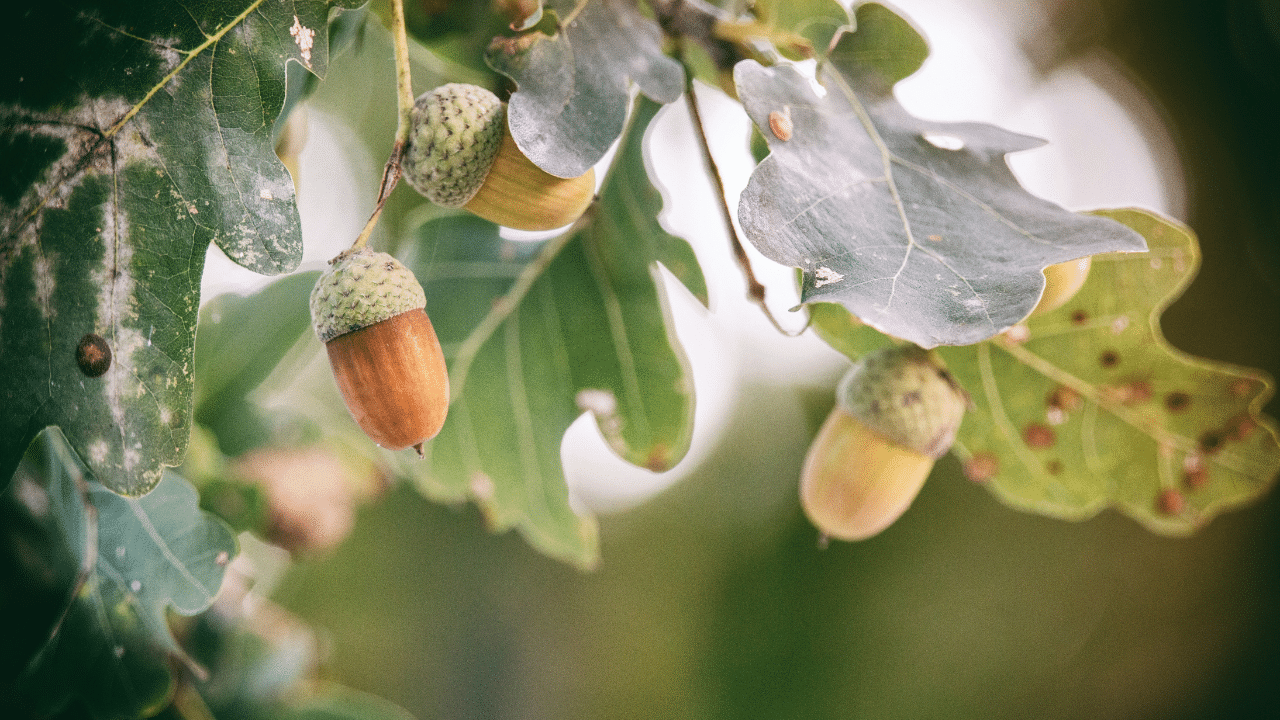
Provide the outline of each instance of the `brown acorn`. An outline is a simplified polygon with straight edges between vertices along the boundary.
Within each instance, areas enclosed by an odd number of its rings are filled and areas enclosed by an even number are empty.
[[[505,105],[492,92],[474,85],[455,83],[440,86],[416,98],[409,141],[400,162],[404,179],[427,198],[444,207],[462,208],[498,224],[522,230],[550,230],[572,223],[585,211],[594,198],[595,178],[593,169],[575,178],[560,178],[541,170],[520,151],[508,128]]]
[[[425,293],[411,271],[392,256],[365,248],[348,250],[331,261],[331,268],[321,276],[311,294],[310,305],[315,333],[326,346],[335,379],[352,417],[376,444],[394,451],[413,446],[421,455],[423,443],[436,435],[444,424],[449,402],[448,375],[440,344],[425,310]]]
[[[889,526],[905,512],[920,491],[936,459],[948,451],[958,430],[969,398],[932,353],[913,345],[885,349],[864,356],[849,370],[837,390],[837,403],[810,447],[801,477],[801,502],[807,516],[825,536],[849,541],[869,538]]]

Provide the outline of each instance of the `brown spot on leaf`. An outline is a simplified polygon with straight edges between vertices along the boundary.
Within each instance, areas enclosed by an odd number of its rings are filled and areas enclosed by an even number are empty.
[[[1055,476],[1061,474],[1064,468],[1063,463],[1057,459],[1053,459],[1045,463],[1045,468],[1048,473]]]
[[[1256,420],[1248,414],[1243,413],[1234,417],[1229,420],[1226,432],[1226,438],[1233,441],[1242,441],[1246,439],[1257,429],[1258,425]]]
[[[1185,487],[1190,490],[1197,490],[1204,486],[1207,482],[1208,477],[1207,472],[1207,468],[1201,456],[1197,454],[1188,454],[1184,460],[1183,465],[1183,479]]]
[[[90,333],[83,336],[79,342],[75,352],[77,364],[82,372],[88,377],[95,378],[105,374],[111,365],[112,355],[110,348],[105,339],[96,334]]]
[[[657,443],[652,447],[650,452],[646,459],[646,468],[652,471],[657,472],[665,471],[671,467],[671,461],[670,450],[665,443]]]
[[[1254,390],[1254,382],[1248,378],[1239,378],[1232,382],[1229,388],[1230,395],[1238,399],[1244,399],[1250,396]]]
[[[1050,409],[1057,409],[1066,412],[1073,412],[1083,408],[1083,397],[1079,392],[1072,388],[1065,386],[1059,386],[1046,396],[1046,406]]]
[[[1176,413],[1185,410],[1191,403],[1191,396],[1187,393],[1180,391],[1173,391],[1165,395],[1164,402],[1168,411]]]
[[[1156,504],[1158,511],[1167,515],[1177,515],[1182,513],[1185,508],[1185,498],[1181,492],[1175,489],[1168,488],[1161,491],[1157,497]]]
[[[1056,442],[1056,434],[1054,430],[1045,424],[1039,423],[1030,423],[1025,428],[1023,432],[1023,440],[1030,447],[1034,449],[1046,449],[1052,447]]]
[[[1143,381],[1134,381],[1123,386],[1124,390],[1124,399],[1121,401],[1126,405],[1135,405],[1149,400],[1153,396],[1153,391],[1149,382]]]
[[[1070,317],[1071,322],[1076,325],[1082,325],[1088,322],[1089,318],[1089,314],[1083,309],[1078,309],[1073,311]]]
[[[1212,454],[1220,449],[1224,443],[1224,438],[1219,431],[1207,431],[1199,437],[1199,446],[1203,454]]]
[[[999,470],[999,462],[995,455],[983,451],[974,455],[964,463],[963,470],[967,478],[971,481],[977,483],[985,482],[995,476]]]
[[[1107,369],[1111,369],[1119,365],[1120,361],[1120,356],[1115,350],[1104,350],[1099,357],[1099,362],[1102,368]]]

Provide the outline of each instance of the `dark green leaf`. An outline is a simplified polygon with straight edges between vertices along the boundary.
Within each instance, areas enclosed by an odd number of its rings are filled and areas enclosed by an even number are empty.
[[[653,21],[641,15],[631,2],[624,0],[554,0],[545,4],[562,19],[559,34],[550,37],[536,30],[514,38],[495,38],[486,57],[491,67],[514,80],[520,88],[511,97],[508,110],[509,127],[520,149],[543,170],[561,177],[578,177],[597,163],[622,132],[626,118],[632,81],[651,99],[664,103],[675,101],[683,92],[683,72],[679,64],[662,53],[660,28]]]
[[[286,65],[289,60],[322,74],[328,61],[327,24],[338,2],[226,1],[191,5],[100,1],[96,3],[28,3],[0,27],[0,128],[0,149],[12,181],[0,191],[0,356],[6,358],[0,393],[7,410],[0,423],[0,477],[8,478],[29,441],[46,426],[59,425],[100,482],[118,492],[140,495],[160,481],[163,466],[179,462],[190,426],[193,340],[205,248],[213,240],[236,261],[258,272],[277,273],[296,266],[302,251],[290,176],[273,152],[273,131],[286,99]],[[86,374],[77,363],[77,347],[85,337],[110,350],[110,359]]]
[[[1257,498],[1270,487],[1280,470],[1280,448],[1275,421],[1260,414],[1275,385],[1261,372],[1188,356],[1169,345],[1160,332],[1160,314],[1187,288],[1199,265],[1199,248],[1191,230],[1143,211],[1123,209],[1106,214],[1143,234],[1152,249],[1145,255],[1111,254],[1095,257],[1089,279],[1079,294],[1062,308],[1032,318],[994,341],[971,347],[942,349],[951,371],[971,393],[975,407],[963,423],[956,449],[972,478],[982,481],[1004,502],[1017,508],[1078,521],[1111,506],[1159,534],[1188,534],[1222,511]]]
[[[27,590],[53,587],[60,600],[54,607],[56,622],[42,626],[42,644],[25,659],[18,679],[4,678],[5,706],[49,713],[76,699],[99,717],[136,717],[154,712],[167,702],[173,681],[171,659],[184,657],[167,625],[166,612],[191,615],[208,607],[220,586],[226,565],[237,550],[235,540],[226,526],[198,510],[196,491],[184,480],[169,472],[151,493],[135,498],[122,497],[93,481],[58,429],[50,429],[36,437],[9,487],[3,502],[5,547],[17,549],[14,575],[4,581],[21,603]],[[26,616],[5,612],[8,623],[27,623]]]
[[[905,21],[878,4],[864,4],[857,9],[857,32],[844,34],[817,75],[826,93],[819,97],[808,79],[790,65],[767,68],[749,60],[738,65],[734,75],[745,107],[770,144],[771,154],[757,168],[742,196],[738,214],[746,236],[769,258],[803,270],[802,301],[838,302],[877,330],[925,346],[970,344],[991,337],[1027,316],[1045,287],[1041,270],[1048,265],[1106,251],[1144,250],[1141,236],[1108,219],[1078,215],[1031,195],[1018,184],[1005,162],[1006,153],[1036,147],[1040,141],[984,124],[928,122],[909,116],[893,97],[892,84],[914,70],[926,56],[924,42]]]
[[[674,343],[666,301],[658,284],[656,262],[665,264],[701,299],[707,296],[701,272],[687,243],[664,233],[655,220],[661,206],[646,174],[641,151],[643,130],[659,106],[642,99],[630,133],[590,224],[579,232],[536,246],[501,242],[495,226],[472,218],[445,219],[423,228],[423,259],[412,266],[427,290],[427,308],[451,362],[453,402],[443,431],[429,446],[422,487],[439,500],[476,499],[495,528],[518,527],[535,547],[550,555],[589,567],[597,557],[595,523],[571,511],[559,454],[563,433],[583,412],[592,412],[606,441],[628,462],[655,470],[668,469],[687,452],[691,434],[693,391],[686,361]]]

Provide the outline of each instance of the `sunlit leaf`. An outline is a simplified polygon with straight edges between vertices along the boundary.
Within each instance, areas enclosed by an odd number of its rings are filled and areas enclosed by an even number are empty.
[[[208,608],[221,584],[225,567],[236,551],[235,540],[226,526],[198,510],[196,490],[171,472],[149,493],[137,498],[122,497],[93,481],[59,430],[51,429],[36,437],[2,499],[4,548],[16,555],[6,563],[5,587],[17,589],[11,596],[21,604],[28,589],[50,585],[49,578],[56,578],[55,622],[42,628],[42,643],[24,660],[17,679],[3,678],[5,708],[24,708],[42,715],[75,701],[98,717],[134,717],[155,712],[167,702],[173,684],[172,659],[184,657],[168,627],[167,612],[190,615]],[[6,623],[28,623],[26,616],[5,612]]]
[[[850,24],[851,20],[848,10],[836,0],[759,0],[753,4],[752,11],[756,17],[756,22],[741,25],[737,30],[744,37],[753,37],[753,32],[770,41],[784,56],[794,59],[825,56],[833,39],[841,29]]]
[[[561,24],[558,34],[551,36],[536,30],[513,38],[495,38],[486,57],[491,66],[517,83],[518,88],[509,101],[508,124],[519,148],[536,164],[551,174],[563,177],[577,177],[596,164],[621,133],[626,120],[631,82],[650,98],[663,103],[675,101],[683,90],[683,72],[679,64],[663,54],[660,28],[625,0],[553,0],[545,6],[557,14]]]
[[[0,193],[0,355],[6,360],[0,390],[7,411],[0,420],[0,477],[8,478],[29,441],[47,425],[58,425],[101,483],[119,492],[141,494],[160,481],[163,466],[178,463],[190,428],[193,337],[205,249],[211,240],[246,267],[269,274],[291,269],[302,255],[291,178],[273,151],[275,125],[286,99],[286,62],[298,63],[320,74],[328,63],[327,23],[338,2],[226,1],[196,5],[104,2],[96,3],[23,3],[0,28],[0,161],[14,179]],[[83,341],[100,361],[82,368],[76,354]]]
[[[928,122],[908,115],[892,96],[892,85],[918,67],[927,52],[923,40],[905,21],[878,4],[865,4],[856,9],[857,31],[843,35],[816,77],[826,92],[820,96],[804,74],[789,65],[767,68],[749,60],[739,64],[734,75],[746,110],[769,143],[771,154],[757,166],[740,200],[739,217],[745,234],[766,257],[803,270],[802,301],[838,302],[876,330],[926,346],[971,344],[992,337],[1028,315],[1045,287],[1041,270],[1048,265],[1100,252],[1144,250],[1143,238],[1109,219],[1076,214],[1031,195],[1019,185],[1006,164],[1005,154],[1038,146],[1040,141],[984,124]]]
[[[559,452],[564,431],[583,413],[592,412],[607,443],[628,462],[657,471],[669,468],[687,452],[691,435],[693,393],[687,363],[675,343],[666,300],[657,283],[657,262],[663,263],[704,301],[707,290],[689,245],[663,231],[655,219],[662,205],[647,176],[641,152],[642,133],[658,106],[642,99],[629,136],[589,225],[574,234],[535,245],[502,242],[495,226],[470,217],[435,221],[424,228],[421,240],[423,257],[411,265],[427,290],[427,309],[450,359],[453,400],[444,430],[426,447],[429,454],[420,485],[433,497],[449,500],[475,499],[495,528],[518,527],[535,547],[550,555],[589,567],[597,556],[595,520],[577,516],[570,507]]]
[[[993,341],[972,347],[941,349],[952,372],[971,393],[975,407],[963,423],[956,449],[972,478],[985,483],[997,497],[1013,507],[1068,519],[1084,519],[1110,506],[1162,534],[1188,534],[1222,511],[1257,498],[1273,483],[1280,469],[1280,452],[1274,420],[1259,413],[1273,391],[1273,381],[1260,372],[1189,356],[1170,346],[1160,331],[1160,314],[1188,286],[1199,265],[1198,245],[1189,229],[1143,211],[1123,210],[1106,213],[1144,235],[1151,249],[1148,254],[1111,254],[1095,257],[1089,279],[1079,294],[1062,308],[1030,319]]]

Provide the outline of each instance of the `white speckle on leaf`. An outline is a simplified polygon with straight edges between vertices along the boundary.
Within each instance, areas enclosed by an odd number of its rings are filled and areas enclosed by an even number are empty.
[[[580,390],[575,396],[575,403],[580,411],[591,412],[599,416],[606,416],[616,414],[618,405],[617,399],[612,391],[605,389],[589,389]]]
[[[53,304],[53,295],[56,288],[56,279],[53,267],[56,263],[56,259],[48,254],[41,252],[36,255],[34,260],[35,288],[36,302],[45,321],[52,319],[56,313]]]
[[[1114,320],[1111,324],[1111,330],[1113,334],[1118,335],[1128,328],[1130,321],[1128,315],[1121,315]]]
[[[47,490],[28,478],[24,477],[17,481],[16,494],[20,502],[34,518],[42,518],[49,513],[50,502]]]
[[[298,17],[295,15],[293,24],[290,29],[290,33],[294,38],[299,48],[305,65],[309,68],[311,67],[311,51],[314,43],[315,31],[302,25]]]
[[[829,284],[835,283],[843,280],[843,275],[827,267],[821,266],[815,272],[815,288],[819,288]]]
[[[88,445],[88,453],[90,461],[95,464],[99,465],[105,462],[109,451],[109,447],[105,440],[98,438]]]
[[[135,593],[140,592],[142,585],[141,581],[135,579],[130,582],[130,590]]]
[[[1022,343],[1030,338],[1030,331],[1027,325],[1021,324],[1017,324],[1005,331],[1004,335],[1007,341],[1017,344]]]
[[[264,200],[273,200],[274,196],[270,189],[264,188],[259,189],[259,197]]]
[[[123,546],[118,546],[115,551],[115,556],[116,554],[117,559],[123,559],[127,552],[126,548]]]
[[[482,472],[473,472],[470,478],[469,489],[471,494],[476,500],[484,502],[491,501],[494,497],[496,489],[494,482],[491,477]]]
[[[1063,424],[1067,418],[1067,414],[1062,408],[1055,406],[1048,408],[1046,412],[1046,420],[1049,425],[1056,426]]]

